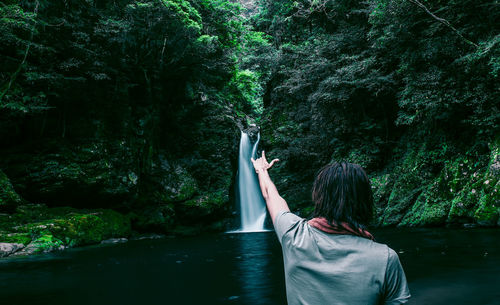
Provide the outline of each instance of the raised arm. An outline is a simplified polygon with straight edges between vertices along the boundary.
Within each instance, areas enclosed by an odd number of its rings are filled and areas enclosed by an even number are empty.
[[[272,181],[269,175],[268,171],[278,159],[274,159],[269,164],[266,159],[264,151],[262,151],[262,157],[255,160],[252,158],[251,160],[256,171],[258,175],[260,187],[272,220],[274,224],[277,213],[283,211],[290,211],[290,210],[285,200],[280,196],[276,187]]]

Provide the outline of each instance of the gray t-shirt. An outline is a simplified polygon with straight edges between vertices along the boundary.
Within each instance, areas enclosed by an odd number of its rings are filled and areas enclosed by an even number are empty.
[[[277,236],[282,246],[285,272],[286,290],[288,305],[326,305],[330,304],[341,305],[346,304],[350,305],[401,304],[406,303],[410,297],[405,275],[397,254],[385,244],[381,244],[362,237],[351,235],[329,234],[310,226],[306,220],[290,212],[282,211],[276,216],[274,224]]]

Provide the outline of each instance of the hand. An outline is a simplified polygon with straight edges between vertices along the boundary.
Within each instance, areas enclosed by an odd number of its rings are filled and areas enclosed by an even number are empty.
[[[256,173],[262,172],[272,167],[275,162],[279,161],[279,159],[275,159],[270,162],[272,163],[268,163],[266,159],[264,151],[262,151],[262,157],[255,160],[252,157],[251,160],[252,162]]]

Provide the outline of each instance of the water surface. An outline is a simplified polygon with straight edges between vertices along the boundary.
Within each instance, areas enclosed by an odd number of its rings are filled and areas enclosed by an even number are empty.
[[[2,304],[180,304],[286,304],[285,288],[281,250],[273,231],[256,233],[206,235],[192,238],[131,241],[125,244],[98,246],[70,249],[60,252],[29,257],[0,259],[0,298]],[[500,231],[483,229],[469,230],[429,229],[415,230],[385,229],[373,232],[378,241],[386,243],[398,253],[406,273],[412,295],[411,304],[500,304]]]

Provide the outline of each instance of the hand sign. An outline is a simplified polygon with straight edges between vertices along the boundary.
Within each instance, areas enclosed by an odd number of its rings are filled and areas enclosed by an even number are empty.
[[[263,150],[262,152],[262,157],[255,160],[252,157],[251,160],[252,162],[256,172],[257,173],[264,171],[272,167],[275,162],[279,161],[279,159],[275,159],[270,162],[272,163],[268,163],[265,156],[265,152]]]

